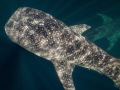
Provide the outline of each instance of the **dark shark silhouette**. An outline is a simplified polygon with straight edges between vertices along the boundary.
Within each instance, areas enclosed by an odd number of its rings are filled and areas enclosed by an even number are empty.
[[[113,48],[117,41],[120,37],[120,18],[115,20],[113,20],[109,17],[105,15],[101,14],[97,14],[103,18],[104,22],[102,26],[98,27],[91,31],[86,33],[84,33],[84,36],[89,39],[89,40],[93,42],[102,38],[107,38],[110,43],[110,45],[107,50],[109,50]]]
[[[44,58],[51,61],[53,63],[60,80],[65,90],[75,90],[75,89],[72,78],[72,73],[74,69],[75,65],[76,65],[90,69],[94,70],[98,72],[106,75],[115,82],[118,86],[120,89],[120,59],[115,58],[109,55],[104,51],[92,43],[82,36],[72,31],[67,25],[51,16],[51,15],[39,10],[27,7],[22,7],[24,8],[19,8],[11,17],[8,21],[5,26],[5,29],[6,33],[11,40],[34,54]]]

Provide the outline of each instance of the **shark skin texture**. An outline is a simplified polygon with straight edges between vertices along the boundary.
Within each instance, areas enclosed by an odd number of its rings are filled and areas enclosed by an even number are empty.
[[[51,15],[39,10],[27,7],[20,7],[22,8],[18,8],[10,18],[6,24],[5,27],[5,31],[8,36],[11,40],[19,45],[24,48],[38,56],[46,59],[51,61],[54,65],[56,71],[63,86],[65,90],[76,90],[72,79],[72,73],[74,69],[75,65],[94,70],[98,72],[106,75],[115,82],[116,86],[117,84],[120,89],[120,59],[115,58],[109,55],[104,51],[79,34],[76,33],[70,28],[62,22],[56,19],[52,16]]]
[[[102,38],[107,38],[110,44],[108,48],[107,49],[108,51],[112,49],[116,43],[117,41],[120,37],[120,18],[119,18],[115,20],[113,20],[109,17],[105,15],[101,14],[96,14],[102,17],[103,19],[103,25],[99,27],[98,27],[91,31],[86,33],[86,34],[83,35],[88,39],[93,42],[98,40]]]

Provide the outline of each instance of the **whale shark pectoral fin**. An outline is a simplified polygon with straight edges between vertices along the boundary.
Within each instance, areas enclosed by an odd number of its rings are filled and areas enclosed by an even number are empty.
[[[110,45],[107,50],[109,51],[112,47],[113,49],[113,47],[116,43],[118,39],[119,38],[114,35],[107,37],[108,41],[109,39]]]
[[[60,61],[54,61],[53,63],[59,78],[65,90],[75,90],[75,89],[72,78],[72,74],[74,67],[74,65],[67,64],[67,62],[62,60]]]
[[[91,26],[84,24],[80,24],[78,25],[70,26],[71,29],[75,32],[80,35],[85,31],[91,28]]]
[[[103,24],[109,23],[109,22],[113,21],[113,19],[103,14],[98,14],[100,13],[96,14],[100,16],[103,18]]]

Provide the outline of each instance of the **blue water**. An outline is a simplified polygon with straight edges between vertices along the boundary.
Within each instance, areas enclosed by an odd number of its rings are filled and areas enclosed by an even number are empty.
[[[89,25],[93,28],[97,27],[101,25],[102,25],[103,19],[95,14],[100,13],[101,13],[106,15],[112,17],[113,19],[120,18],[120,0],[1,0],[0,3],[0,90],[64,90],[61,83],[60,82],[56,73],[53,65],[51,62],[37,56],[29,52],[11,41],[10,40],[5,33],[4,28],[4,26],[7,21],[16,9],[20,7],[30,7],[38,9],[48,13],[52,15],[56,18],[62,21],[67,25],[69,26],[78,24],[82,24],[84,23]],[[73,74],[74,83],[76,88],[76,90],[119,90],[119,89],[115,87],[113,82],[107,77],[91,70],[90,70],[76,66],[74,71]],[[120,58],[120,41],[119,39],[114,47],[114,48],[109,51],[107,51],[110,55]],[[99,40],[98,41],[94,43],[106,51],[109,44],[109,42],[104,38]]]

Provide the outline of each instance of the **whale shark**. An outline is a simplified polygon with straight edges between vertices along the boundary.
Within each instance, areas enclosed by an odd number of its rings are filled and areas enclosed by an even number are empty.
[[[105,75],[115,82],[114,83],[120,88],[120,59],[111,56],[81,35],[75,32],[69,27],[61,21],[57,19],[51,15],[42,11],[33,8],[27,7],[19,7],[13,14],[10,18],[5,25],[5,31],[10,40],[36,55],[52,62],[59,78],[65,90],[76,90],[73,81],[72,77],[72,73],[76,65],[82,67],[93,70],[100,73]],[[88,28],[84,23],[82,28],[81,26],[81,30],[83,28]]]
[[[120,18],[119,18],[115,20],[114,20],[111,18],[103,14],[96,14],[102,17],[103,19],[103,25],[96,28],[91,31],[90,31],[86,33],[84,33],[84,36],[89,39],[89,40],[93,42],[98,40],[102,38],[107,38],[110,44],[108,48],[107,49],[108,51],[112,49],[116,43],[117,41],[120,37]]]

